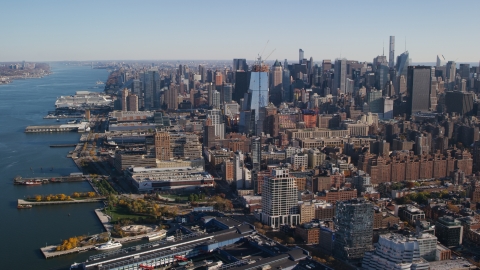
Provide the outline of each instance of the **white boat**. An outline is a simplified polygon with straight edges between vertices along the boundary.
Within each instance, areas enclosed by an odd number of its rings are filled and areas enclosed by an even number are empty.
[[[166,241],[171,242],[175,241],[175,237],[174,236],[170,236],[166,238]]]
[[[122,247],[122,244],[118,242],[114,242],[111,240],[108,241],[108,242],[99,246],[95,247],[96,250],[108,250]]]
[[[82,266],[82,263],[76,263],[76,262],[70,266],[70,270],[75,270],[84,268]]]
[[[104,85],[104,82],[103,82],[99,80],[96,82],[96,85]]]

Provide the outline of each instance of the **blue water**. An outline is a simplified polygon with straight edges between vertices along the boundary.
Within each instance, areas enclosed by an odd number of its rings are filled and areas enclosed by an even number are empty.
[[[73,133],[24,134],[25,126],[32,125],[57,124],[55,120],[43,119],[47,112],[54,110],[55,99],[62,95],[73,95],[77,90],[101,91],[101,89],[91,89],[97,80],[106,81],[108,74],[106,70],[91,68],[87,66],[70,66],[59,63],[50,63],[53,74],[39,79],[16,80],[10,84],[0,86],[0,234],[0,269],[54,269],[65,268],[75,261],[84,261],[86,255],[71,255],[45,260],[40,252],[39,248],[46,245],[57,244],[63,239],[77,235],[92,234],[102,232],[103,228],[92,210],[100,204],[45,206],[17,210],[17,199],[38,194],[54,194],[61,193],[70,194],[76,191],[90,191],[91,187],[86,182],[76,183],[52,184],[30,187],[12,185],[13,178],[18,175],[25,177],[38,176],[52,176],[67,175],[78,170],[72,160],[65,157],[72,148],[49,148],[50,144],[77,143],[81,134]]]

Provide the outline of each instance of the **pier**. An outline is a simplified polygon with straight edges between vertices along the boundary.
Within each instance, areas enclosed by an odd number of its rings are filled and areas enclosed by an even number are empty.
[[[79,130],[78,126],[66,125],[45,125],[43,126],[27,126],[25,130],[25,133],[42,133],[61,132],[72,132],[77,131]]]
[[[33,206],[50,205],[73,204],[84,203],[96,203],[104,201],[107,198],[103,197],[98,197],[96,198],[92,198],[75,200],[75,199],[70,200],[66,201],[29,201],[22,199],[18,199],[18,205],[31,205]]]
[[[58,246],[52,245],[51,246],[47,246],[40,249],[45,258],[46,259],[69,254],[76,253],[84,251],[92,250],[96,247],[94,245],[90,245],[86,246],[78,247],[68,250],[61,251],[57,251],[56,248]]]
[[[84,175],[81,173],[73,173],[67,176],[45,177],[40,177],[24,178],[20,176],[15,177],[13,180],[13,184],[16,185],[38,185],[52,183],[76,182],[87,181],[90,177],[90,175]],[[46,171],[49,168],[45,168]]]
[[[78,145],[76,144],[57,144],[53,145],[50,145],[51,148],[55,148],[68,147],[75,147]]]

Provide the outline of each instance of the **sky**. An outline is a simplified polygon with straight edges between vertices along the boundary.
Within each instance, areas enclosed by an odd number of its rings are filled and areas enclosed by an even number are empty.
[[[443,54],[447,60],[462,62],[478,62],[480,56],[477,52],[480,41],[476,20],[480,6],[480,1],[405,0],[399,1],[349,0],[276,1],[258,0],[195,0],[173,1],[165,0],[115,1],[99,0],[91,1],[11,0],[0,3],[0,62],[24,61],[162,60],[229,60],[235,58],[254,59],[260,54],[269,60],[286,59],[298,61],[298,48],[304,49],[306,58],[313,57],[315,62],[325,59],[346,58],[350,60],[371,61],[383,52],[388,56],[389,36],[396,36],[395,55],[400,54],[407,49],[413,62],[435,62],[437,54]]]

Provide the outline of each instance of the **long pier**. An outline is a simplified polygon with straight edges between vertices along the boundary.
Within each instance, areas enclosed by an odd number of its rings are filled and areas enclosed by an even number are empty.
[[[24,178],[20,176],[15,177],[13,181],[14,185],[38,185],[52,183],[74,182],[79,182],[88,180],[89,175],[74,174],[74,175],[65,176],[47,177],[40,177]]]
[[[51,148],[55,148],[66,147],[75,147],[78,145],[76,144],[53,144],[55,145],[50,145]]]
[[[94,198],[75,200],[76,199],[65,201],[29,201],[22,199],[18,199],[18,205],[30,205],[34,206],[47,205],[55,205],[68,204],[89,203],[95,203],[104,201],[107,198],[103,197],[96,197],[98,198]]]

